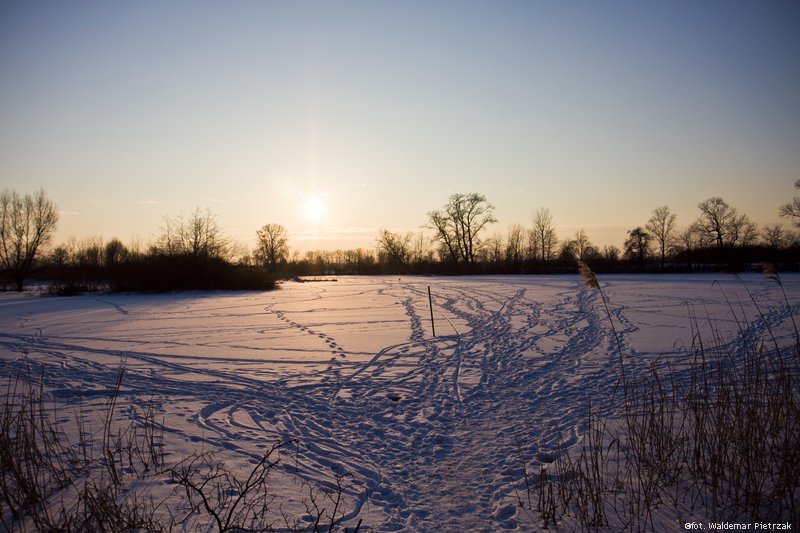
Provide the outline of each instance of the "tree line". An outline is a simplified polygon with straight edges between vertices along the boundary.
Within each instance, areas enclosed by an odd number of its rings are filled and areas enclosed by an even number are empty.
[[[489,229],[498,222],[493,205],[480,193],[452,194],[443,207],[429,212],[427,221],[418,232],[398,232],[383,228],[377,232],[374,249],[307,251],[304,255],[290,248],[288,229],[278,223],[268,223],[255,231],[256,245],[252,252],[225,235],[214,212],[197,208],[190,216],[166,217],[157,237],[145,246],[137,242],[126,245],[116,238],[104,243],[100,238],[74,239],[51,247],[58,216],[56,205],[42,190],[24,196],[10,189],[0,193],[0,286],[22,290],[25,280],[32,277],[52,282],[51,289],[62,294],[92,290],[160,291],[198,289],[271,289],[276,279],[296,276],[362,274],[406,274],[559,273],[574,272],[580,260],[600,272],[673,272],[747,268],[764,260],[795,271],[800,260],[800,197],[779,207],[779,214],[790,221],[792,229],[774,223],[761,228],[746,215],[717,196],[698,203],[698,217],[681,229],[676,214],[667,206],[655,207],[647,221],[627,231],[623,249],[610,245],[597,247],[583,228],[559,241],[553,214],[543,206],[533,213],[530,225],[511,224],[504,234]]]

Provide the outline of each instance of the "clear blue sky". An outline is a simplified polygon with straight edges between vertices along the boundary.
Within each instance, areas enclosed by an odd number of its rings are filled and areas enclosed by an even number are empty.
[[[626,230],[645,223],[653,207],[670,205],[685,226],[697,216],[696,203],[717,194],[761,224],[779,221],[777,207],[795,194],[792,183],[800,177],[800,3],[792,1],[464,2],[413,1],[291,2],[117,2],[5,1],[0,4],[0,187],[26,192],[43,186],[62,211],[57,239],[90,236],[151,239],[167,216],[209,207],[231,235],[250,245],[259,226],[272,221],[288,227],[295,248],[373,247],[376,229],[417,230],[452,192],[483,192],[496,208],[499,234],[514,222],[527,225],[538,206],[550,208],[562,238],[583,226],[596,244],[622,244]],[[317,218],[308,216],[304,205],[315,197],[325,208]]]

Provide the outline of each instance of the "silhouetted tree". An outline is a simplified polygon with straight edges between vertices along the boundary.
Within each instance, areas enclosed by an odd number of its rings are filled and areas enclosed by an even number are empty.
[[[503,261],[504,254],[503,253],[503,240],[501,235],[496,232],[482,244],[480,248],[483,256],[485,256],[484,261],[485,262],[495,265],[500,265]]]
[[[183,255],[198,259],[218,259],[229,260],[231,253],[231,241],[221,231],[216,216],[208,208],[203,213],[198,207],[187,221],[181,216],[171,219],[167,217],[160,236],[155,246],[157,252],[174,256]]]
[[[650,218],[647,223],[645,228],[651,236],[659,250],[661,268],[664,268],[667,251],[672,247],[675,237],[677,214],[671,212],[668,206],[662,206],[653,210]]]
[[[453,262],[458,262],[461,258],[461,251],[455,236],[456,226],[444,211],[433,211],[428,214],[431,226],[430,227],[436,231],[436,238],[440,244],[440,248],[439,252],[442,259],[446,257]]]
[[[710,247],[714,245],[713,238],[702,230],[696,222],[691,224],[683,231],[677,234],[675,248],[676,256],[680,255],[685,262],[685,268],[691,271],[693,263],[696,259],[694,252],[696,250]]]
[[[701,212],[701,216],[695,223],[695,227],[697,231],[705,234],[712,238],[718,248],[722,248],[727,237],[732,219],[736,216],[736,211],[719,197],[713,197],[698,204],[698,208]]]
[[[4,190],[0,196],[0,263],[15,283],[18,291],[22,291],[24,280],[28,275],[40,250],[50,242],[58,220],[58,213],[55,205],[41,189],[32,195],[27,194],[23,197],[13,190]]]
[[[782,205],[779,211],[780,216],[789,218],[795,226],[800,227],[800,197],[794,197],[792,202]],[[795,189],[800,189],[800,180],[796,180],[794,184]]]
[[[575,265],[577,262],[577,246],[574,240],[569,239],[561,242],[559,246],[559,252],[558,256],[560,260],[564,265],[571,266]]]
[[[628,239],[624,242],[625,250],[625,257],[630,260],[634,260],[638,262],[640,270],[644,270],[645,261],[650,252],[651,237],[642,227],[638,227],[628,231]]]
[[[63,244],[61,244],[54,247],[51,251],[48,257],[48,261],[58,270],[60,270],[67,266],[70,260],[70,252],[67,246]]]
[[[779,249],[783,248],[788,244],[789,238],[788,234],[780,224],[772,224],[764,227],[762,231],[762,240],[765,245],[775,249]]]
[[[108,268],[113,268],[124,261],[127,257],[129,252],[126,246],[117,238],[114,238],[105,245],[104,254],[104,263]]]
[[[429,212],[430,227],[435,230],[437,238],[445,248],[451,260],[457,263],[464,263],[471,267],[475,264],[475,255],[479,245],[479,233],[488,225],[497,221],[493,215],[494,207],[488,203],[484,195],[476,193],[456,194],[451,195],[448,202],[442,210]]]
[[[519,268],[525,257],[525,231],[524,227],[518,224],[510,225],[507,231],[505,250],[505,261],[513,268]]]
[[[379,274],[378,266],[372,251],[359,248],[347,250],[314,250],[305,252],[303,259],[293,260],[291,267],[296,275],[361,274]]]
[[[540,208],[534,215],[533,224],[533,239],[538,250],[539,254],[539,259],[544,263],[548,262],[553,256],[558,242],[556,237],[555,228],[552,215],[548,209],[544,208]]]
[[[104,258],[104,247],[101,236],[90,236],[76,243],[74,247],[74,260],[76,265],[82,270],[88,272],[97,272],[103,264]]]
[[[693,225],[693,230],[710,236],[719,251],[726,246],[732,246],[746,242],[752,243],[757,235],[757,226],[744,214],[739,214],[736,209],[728,204],[720,197],[713,197],[698,204],[701,214]]]
[[[525,231],[525,237],[524,260],[529,263],[535,263],[540,261],[540,253],[539,242],[533,227]]]
[[[621,254],[621,252],[619,248],[613,245],[607,245],[603,247],[601,252],[601,256],[606,262],[611,263],[615,263],[619,261]]]
[[[380,259],[393,265],[402,268],[406,267],[411,257],[411,249],[412,233],[407,233],[404,235],[384,229],[380,229],[376,241]]]
[[[255,258],[261,265],[272,269],[277,264],[286,262],[289,253],[288,244],[288,235],[286,229],[281,224],[267,224],[256,231],[257,235],[257,247],[254,253]]]
[[[575,232],[575,237],[573,241],[574,245],[574,251],[577,259],[584,262],[589,261],[592,257],[597,255],[597,251],[591,242],[587,234],[583,228],[582,228]]]
[[[679,233],[677,239],[681,247],[685,250],[692,250],[714,246],[714,240],[712,236],[703,231],[697,223],[692,223],[684,231]]]
[[[425,235],[423,231],[419,231],[412,239],[411,256],[412,254],[412,262],[419,267],[424,263],[429,263],[433,261],[434,254],[430,246],[430,240]]]
[[[755,244],[758,239],[759,233],[759,229],[756,223],[750,220],[746,214],[741,214],[734,219],[731,225],[730,237],[729,242],[729,246],[750,246]]]

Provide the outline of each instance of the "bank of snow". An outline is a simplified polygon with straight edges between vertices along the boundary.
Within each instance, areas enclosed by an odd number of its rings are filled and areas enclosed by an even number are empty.
[[[126,369],[122,398],[134,404],[153,398],[159,420],[164,418],[166,446],[175,456],[210,449],[243,470],[271,442],[295,440],[297,444],[274,478],[289,502],[302,500],[303,481],[333,488],[338,475],[348,473],[346,526],[354,527],[358,520],[375,531],[529,531],[537,518],[518,506],[518,492],[523,485],[523,460],[529,470],[552,461],[557,449],[578,446],[583,436],[589,402],[613,413],[619,379],[615,343],[597,292],[583,288],[576,276],[453,278],[344,277],[330,283],[286,283],[277,291],[264,293],[97,295],[63,298],[0,294],[0,374],[11,377],[22,368],[37,376],[43,367],[47,390],[57,402],[100,410],[102,403],[90,400],[110,391],[120,367]],[[794,335],[778,286],[758,276],[745,276],[747,287],[764,313],[761,319],[743,285],[733,277],[702,275],[673,276],[609,276],[600,278],[632,369],[665,362],[678,365],[692,341],[688,318],[692,310],[734,342],[741,336],[734,312],[747,318],[748,331],[757,334],[769,326],[779,338]],[[783,278],[793,307],[800,304],[800,277]],[[431,286],[437,337],[432,337],[427,287]]]

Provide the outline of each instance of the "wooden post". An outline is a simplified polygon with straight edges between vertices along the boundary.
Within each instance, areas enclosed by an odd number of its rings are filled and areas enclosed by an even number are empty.
[[[428,288],[429,304],[431,320],[432,328],[432,332],[434,337],[436,336],[434,318],[432,304],[431,290],[429,285]]]

